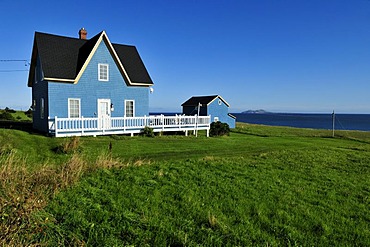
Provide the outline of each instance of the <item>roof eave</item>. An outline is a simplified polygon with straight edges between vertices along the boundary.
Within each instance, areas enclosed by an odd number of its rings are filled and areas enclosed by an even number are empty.
[[[220,98],[228,107],[230,107],[229,103],[225,100],[219,95],[216,95],[218,96],[214,96],[216,97],[210,101],[207,105],[207,106],[211,104],[216,98]]]
[[[55,82],[63,82],[74,83],[74,84],[76,83],[75,79],[68,79],[58,78],[44,77],[43,80]]]
[[[28,87],[32,87],[33,85],[33,78],[35,78],[34,74],[35,72],[35,67],[37,63],[37,57],[38,53],[37,46],[36,37],[34,37],[34,41],[32,50],[31,59],[31,63],[29,72],[28,81]]]

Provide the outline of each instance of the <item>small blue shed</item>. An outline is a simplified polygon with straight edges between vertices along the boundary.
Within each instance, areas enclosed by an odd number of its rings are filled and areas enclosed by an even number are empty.
[[[228,110],[230,106],[220,95],[212,95],[210,96],[194,96],[189,99],[182,104],[183,110],[182,114],[189,115],[194,115],[199,114],[199,116],[205,116],[210,115],[213,123],[219,121],[228,124],[230,128],[235,128],[235,124],[236,120],[235,116],[228,113]]]

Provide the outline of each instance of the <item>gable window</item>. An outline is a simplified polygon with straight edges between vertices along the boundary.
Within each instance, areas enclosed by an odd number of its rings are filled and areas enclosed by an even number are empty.
[[[134,117],[135,114],[133,113],[135,112],[134,109],[134,100],[125,100],[125,117]]]
[[[68,98],[68,117],[71,118],[80,118],[80,99],[74,99],[70,98],[69,100]]]
[[[101,81],[109,81],[109,65],[107,64],[98,64],[98,80]]]
[[[39,83],[38,82],[38,78],[39,80],[38,75],[38,70],[36,65],[35,70],[34,74],[35,72],[34,77],[35,84]]]
[[[44,119],[44,114],[45,110],[43,109],[45,109],[44,104],[44,98],[41,98],[40,101],[40,118],[43,119]]]

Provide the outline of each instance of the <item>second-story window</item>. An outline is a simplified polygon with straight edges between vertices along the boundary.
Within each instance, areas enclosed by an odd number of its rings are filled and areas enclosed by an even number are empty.
[[[109,65],[107,64],[98,64],[98,80],[101,81],[109,81]]]

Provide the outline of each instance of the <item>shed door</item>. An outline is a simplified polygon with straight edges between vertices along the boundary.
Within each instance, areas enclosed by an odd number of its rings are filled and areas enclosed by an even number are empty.
[[[106,129],[110,127],[110,99],[98,99],[98,116],[99,120],[98,121],[100,130],[101,129]]]

